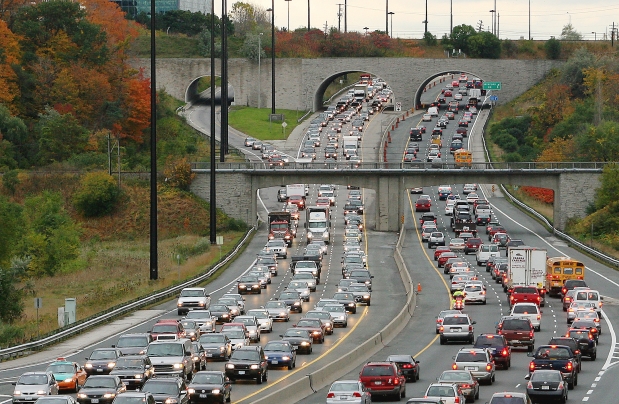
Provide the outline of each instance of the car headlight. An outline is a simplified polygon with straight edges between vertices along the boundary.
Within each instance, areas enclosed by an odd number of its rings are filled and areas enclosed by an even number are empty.
[[[255,364],[254,364],[250,366],[250,368],[256,370],[254,369],[259,369],[259,365]]]
[[[71,382],[73,381],[73,377],[69,377],[69,378],[62,380],[65,382]]]
[[[168,398],[165,400],[165,404],[175,404],[179,401],[175,398]]]
[[[313,236],[312,232],[308,232],[307,234],[307,238],[311,238],[309,239],[313,238]]]
[[[243,289],[247,288],[246,287],[246,285],[241,284],[237,286],[240,288]]]
[[[78,393],[77,396],[77,398],[83,398],[81,399],[87,398],[87,395],[82,393]]]
[[[87,363],[83,366],[86,368],[91,368],[94,366],[90,363]]]
[[[364,300],[365,299],[369,299],[370,297],[370,295],[363,295]]]
[[[183,369],[184,365],[185,364],[179,363],[175,363],[174,365],[173,363],[173,368],[176,369]]]
[[[308,346],[309,344],[309,342],[304,341],[300,343],[302,344],[300,345],[304,346]]]
[[[223,314],[222,317],[225,318],[229,317],[229,315],[227,314]]]
[[[302,304],[299,302],[295,302],[294,304],[295,306],[299,306]]]
[[[182,305],[181,301],[180,303],[179,301],[177,304],[178,307],[181,307]]]
[[[47,395],[48,393],[47,391],[43,390],[38,390],[36,394],[39,395]]]
[[[324,231],[323,233],[323,237],[328,237],[329,236],[329,232],[328,231]]]
[[[21,395],[21,391],[19,391],[15,390],[13,394],[14,395],[16,396]]]
[[[232,364],[228,363],[227,365],[226,363],[226,369],[233,369],[235,368],[234,364]]]
[[[134,377],[136,379],[142,379],[143,377],[143,375],[141,374],[135,374]]]
[[[116,396],[116,394],[114,393],[106,393],[102,396],[105,398],[112,398]]]
[[[205,302],[199,302],[199,304],[198,302],[199,306],[205,306]]]
[[[278,315],[283,316],[284,316],[288,313],[285,312],[282,312]]]
[[[109,368],[113,368],[115,365],[115,363],[113,362],[111,362],[107,364],[108,369]]]
[[[212,392],[212,394],[220,394],[220,389],[214,389],[210,392]]]
[[[350,307],[355,306],[355,303],[349,303],[348,306]]]
[[[283,355],[282,360],[289,360],[292,359],[288,356],[284,356]]]
[[[223,346],[219,348],[220,350],[220,352],[224,352],[225,351],[225,347]]]
[[[195,389],[191,388],[190,388],[187,390],[188,394],[193,394],[195,393]]]

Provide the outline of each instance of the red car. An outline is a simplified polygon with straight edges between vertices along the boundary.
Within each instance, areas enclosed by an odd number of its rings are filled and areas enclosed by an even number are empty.
[[[186,333],[182,325],[178,320],[174,319],[163,319],[156,322],[153,326],[150,333],[154,340],[158,340],[160,335],[176,335],[176,339],[185,338]]]
[[[443,253],[447,252],[451,252],[449,246],[437,246],[434,252],[434,260],[437,261],[438,261],[439,256]]]
[[[416,201],[415,206],[415,208],[416,212],[420,212],[424,211],[429,212],[431,209],[431,200],[429,199],[424,198],[420,198]]]
[[[288,198],[288,203],[297,205],[298,209],[300,210],[304,210],[305,206],[305,200],[302,196],[298,195],[293,195]]]
[[[492,240],[492,239],[496,233],[507,233],[507,230],[502,226],[492,226],[488,231],[489,237],[489,241]]]
[[[443,92],[444,97],[452,97],[452,91],[450,90],[445,90],[444,94]]]
[[[406,391],[406,379],[398,369],[394,362],[368,362],[363,367],[359,375],[359,381],[363,384],[373,397],[378,396],[386,396],[395,398],[400,402],[400,398],[405,397]]]
[[[438,268],[443,267],[449,258],[457,258],[458,256],[456,253],[449,251],[440,254],[437,261],[438,261]]]
[[[468,132],[467,128],[463,127],[459,127],[456,129],[456,133],[460,134],[464,137],[466,137]]]
[[[465,243],[464,251],[465,255],[469,254],[471,252],[476,252],[481,244],[483,244],[483,242],[480,238],[476,238],[470,237],[472,238],[467,239]]]
[[[539,306],[541,302],[541,297],[536,287],[537,286],[514,286],[510,291],[509,297],[509,301],[510,307],[517,303],[524,302],[528,303],[533,302]]]

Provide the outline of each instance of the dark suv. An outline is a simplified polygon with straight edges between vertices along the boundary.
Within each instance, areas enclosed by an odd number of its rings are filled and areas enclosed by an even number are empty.
[[[497,334],[480,334],[477,338],[474,345],[475,348],[484,348],[488,349],[495,364],[500,366],[504,369],[508,369],[511,365],[511,348],[503,335]]]
[[[234,351],[225,367],[225,374],[231,381],[235,381],[237,379],[255,379],[258,385],[263,383],[261,382],[266,382],[268,378],[268,362],[262,348],[259,346],[245,346]]]
[[[578,340],[574,338],[570,337],[554,337],[549,340],[548,345],[560,345],[569,346],[575,356],[577,371],[579,372],[581,371],[582,353],[580,349]]]
[[[393,362],[368,362],[363,367],[359,375],[359,380],[367,389],[371,393],[373,397],[381,395],[396,398],[398,401],[406,395],[406,380],[403,374],[398,370],[397,365]]]
[[[535,342],[534,329],[529,319],[512,316],[503,316],[497,327],[497,333],[504,336],[511,346],[526,346],[529,352],[533,352]]]
[[[561,297],[563,298],[569,290],[571,290],[575,288],[576,287],[587,287],[587,283],[583,280],[575,279],[568,279],[570,280],[566,280],[561,290]]]
[[[588,329],[569,329],[567,335],[573,339],[577,340],[578,344],[578,349],[580,352],[580,356],[587,356],[593,361],[595,361],[597,356],[597,344],[594,337]]]
[[[420,128],[411,128],[410,133],[410,140],[413,141],[421,141],[422,139],[422,132]]]
[[[187,393],[186,395],[187,387],[183,378],[177,377],[156,377],[148,380],[141,389],[141,392],[145,392],[150,393],[154,396],[156,404],[165,404],[170,403],[183,404],[187,404],[188,400]]]

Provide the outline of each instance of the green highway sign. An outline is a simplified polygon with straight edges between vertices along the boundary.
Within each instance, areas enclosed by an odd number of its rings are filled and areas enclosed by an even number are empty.
[[[486,90],[501,90],[502,84],[501,82],[483,82],[483,89]]]

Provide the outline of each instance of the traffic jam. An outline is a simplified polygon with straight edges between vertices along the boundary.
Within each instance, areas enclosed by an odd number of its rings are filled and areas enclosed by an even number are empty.
[[[271,380],[280,378],[324,354],[371,308],[373,276],[380,277],[380,270],[371,270],[366,230],[364,190],[329,184],[288,184],[272,192],[263,247],[242,274],[221,294],[204,287],[187,287],[179,293],[174,316],[158,320],[145,332],[120,333],[107,347],[95,348],[81,361],[60,357],[48,364],[45,371],[29,371],[16,378],[12,403],[67,404],[191,404],[245,399]],[[419,359],[406,349],[366,363],[354,371],[359,377],[338,379],[314,402],[351,403],[408,399],[409,403],[453,403],[476,402],[485,385],[490,386],[503,377],[522,378],[522,388],[485,395],[490,404],[523,404],[568,400],[568,391],[576,388],[584,360],[595,361],[600,336],[603,299],[598,291],[586,286],[584,263],[565,257],[549,257],[545,249],[527,246],[521,239],[511,237],[506,227],[500,223],[481,186],[471,183],[410,189],[411,206],[417,237],[450,291],[450,305],[436,312],[436,322],[429,327],[444,354],[452,358],[440,373],[423,376]],[[461,75],[450,80],[410,132],[402,156],[403,165],[447,163],[465,169],[473,164],[467,141],[482,105],[481,80]],[[364,126],[380,113],[392,94],[389,86],[380,79],[362,73],[359,82],[312,120],[299,148],[295,162],[360,165]],[[259,152],[269,167],[285,166],[292,158],[267,143],[247,137],[245,146]],[[554,333],[550,339],[539,338],[547,323],[543,310],[560,305],[565,313],[566,331]],[[494,328],[480,330],[475,319],[486,316],[487,303],[496,304],[497,292],[501,313]],[[526,355],[528,365],[508,374],[516,355]]]

